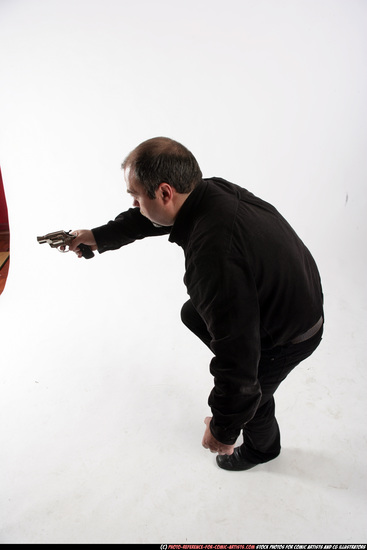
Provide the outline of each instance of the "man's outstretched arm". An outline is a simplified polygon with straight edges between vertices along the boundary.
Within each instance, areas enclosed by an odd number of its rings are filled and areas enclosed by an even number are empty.
[[[150,236],[156,236],[168,234],[171,230],[171,227],[157,227],[149,220],[141,214],[139,208],[132,208],[120,214],[114,219],[103,225],[89,230],[82,229],[71,231],[78,236],[74,239],[70,249],[80,256],[78,246],[81,243],[88,244],[93,250],[97,250],[101,253],[111,250],[115,250],[133,242]]]

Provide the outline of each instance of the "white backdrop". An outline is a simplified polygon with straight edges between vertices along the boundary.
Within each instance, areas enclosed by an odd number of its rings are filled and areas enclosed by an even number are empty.
[[[332,542],[365,540],[365,475],[359,463],[366,452],[365,428],[366,242],[367,3],[362,0],[166,0],[0,0],[0,162],[8,204],[11,235],[10,271],[5,291],[0,297],[1,429],[0,475],[2,488],[0,526],[1,542],[254,542]],[[287,218],[311,250],[319,266],[325,291],[326,335],[305,392],[301,373],[280,396],[285,425],[292,416],[290,447],[303,447],[299,427],[307,428],[307,451],[339,457],[334,472],[336,481],[325,482],[332,458],[323,456],[321,477],[311,478],[313,490],[338,486],[339,501],[325,490],[316,506],[309,486],[296,485],[283,474],[281,491],[277,480],[266,500],[270,511],[252,512],[251,499],[238,517],[238,509],[249,489],[216,469],[209,454],[200,447],[211,384],[208,352],[180,325],[179,310],[186,297],[183,281],[183,252],[164,238],[150,239],[88,261],[62,254],[36,242],[36,236],[59,229],[89,228],[105,223],[130,205],[119,164],[139,142],[157,135],[169,136],[185,144],[196,155],[205,177],[218,176],[234,181],[275,205]],[[285,504],[296,492],[304,503],[302,513]],[[258,496],[270,482],[258,478],[251,488]],[[230,510],[225,520],[212,499]],[[345,505],[356,512],[345,517]],[[252,521],[244,523],[243,511]]]

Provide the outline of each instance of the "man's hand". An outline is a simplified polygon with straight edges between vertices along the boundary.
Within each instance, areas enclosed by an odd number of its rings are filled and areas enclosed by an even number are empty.
[[[210,424],[212,417],[206,417],[204,421],[206,425],[204,436],[202,442],[203,447],[210,450],[213,453],[217,452],[220,455],[231,455],[234,451],[235,445],[226,445],[222,443],[215,439],[210,430]]]
[[[97,250],[97,244],[94,238],[94,236],[91,230],[76,230],[71,232],[72,235],[76,235],[76,237],[71,243],[69,247],[70,250],[76,253],[79,258],[82,258],[82,253],[78,247],[79,244],[84,244],[89,246],[93,251]]]

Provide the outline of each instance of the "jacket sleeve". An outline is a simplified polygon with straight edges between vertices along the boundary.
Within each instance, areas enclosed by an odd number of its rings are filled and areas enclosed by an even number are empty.
[[[139,208],[132,208],[120,214],[113,220],[104,225],[92,229],[93,234],[97,244],[99,254],[109,250],[114,250],[140,239],[151,236],[157,236],[170,233],[171,227],[156,226],[149,220],[141,214]]]
[[[210,370],[214,378],[214,385],[208,400],[213,416],[210,426],[213,436],[219,441],[225,444],[234,444],[244,424],[251,420],[257,409],[261,396],[261,390],[257,375],[261,349],[260,338],[260,323],[259,308],[254,280],[250,268],[237,260],[221,254],[201,257],[199,261],[193,261],[186,274],[186,284],[193,304],[205,322],[212,339],[211,346],[214,356],[210,364]]]

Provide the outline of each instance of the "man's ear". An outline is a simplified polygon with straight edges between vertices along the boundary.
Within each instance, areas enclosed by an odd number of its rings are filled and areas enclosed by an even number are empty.
[[[174,192],[173,188],[167,183],[164,182],[159,185],[157,192],[162,199],[165,204],[169,202],[172,199]]]

